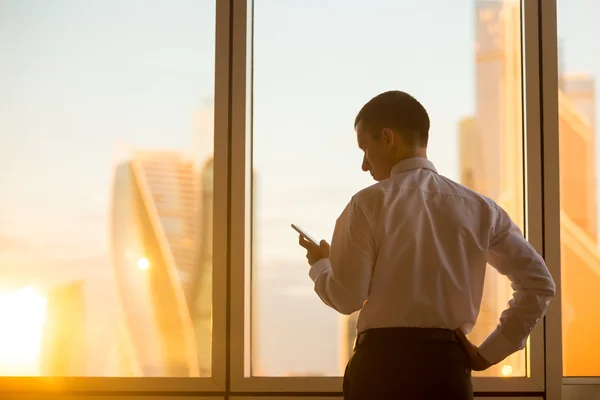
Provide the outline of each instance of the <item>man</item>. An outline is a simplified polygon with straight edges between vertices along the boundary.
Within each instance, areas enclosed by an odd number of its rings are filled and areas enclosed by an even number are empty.
[[[343,388],[345,399],[472,399],[471,370],[484,370],[524,347],[527,339],[536,324],[544,315],[555,292],[555,284],[543,260],[526,240],[508,214],[492,200],[438,174],[427,156],[429,117],[423,106],[409,94],[390,90],[375,97],[358,112],[355,122],[358,145],[364,152],[362,167],[378,182],[354,195],[337,221],[330,247],[324,240],[319,247],[300,237],[300,243],[306,250],[310,268],[309,274],[322,301],[339,312],[347,315],[360,310],[354,354],[346,369]],[[511,280],[514,294],[497,327],[478,348],[465,337],[475,324],[481,303],[487,262]]]

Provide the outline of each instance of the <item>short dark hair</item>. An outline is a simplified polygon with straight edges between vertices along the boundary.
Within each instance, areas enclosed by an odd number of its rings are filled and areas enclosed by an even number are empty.
[[[384,128],[388,128],[397,130],[405,141],[410,145],[417,147],[427,147],[430,124],[430,120],[427,112],[421,103],[412,96],[407,93],[400,91],[388,91],[378,95],[365,104],[357,115],[354,124],[355,128],[361,122],[376,138]]]

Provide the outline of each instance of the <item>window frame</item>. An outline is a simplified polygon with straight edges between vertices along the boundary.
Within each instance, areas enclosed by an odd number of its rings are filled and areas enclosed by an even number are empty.
[[[558,91],[557,20],[557,0],[538,0],[539,16],[540,20],[539,27],[540,36],[539,63],[540,64],[538,77],[540,102],[541,106],[542,142],[543,193],[542,204],[544,211],[544,254],[547,265],[554,278],[557,289],[556,296],[550,305],[544,322],[546,343],[545,358],[547,400],[560,399],[562,391],[562,340],[561,285],[560,222],[559,156],[558,151],[559,138],[558,129]]]
[[[229,223],[227,206],[229,192],[228,179],[229,164],[228,151],[230,147],[229,120],[228,116],[230,84],[229,76],[230,64],[230,19],[231,5],[229,1],[214,0],[216,5],[215,14],[215,39],[214,114],[214,183],[213,194],[214,198],[213,219],[213,317],[211,377],[189,378],[156,378],[136,377],[132,378],[112,377],[48,377],[42,376],[22,377],[0,376],[0,395],[5,392],[24,397],[29,393],[36,392],[36,398],[41,396],[67,392],[80,394],[91,393],[105,393],[108,398],[112,392],[120,393],[193,392],[204,393],[224,391],[226,386],[226,358],[227,338],[226,333],[227,275],[225,266],[228,258],[228,246],[227,227]]]

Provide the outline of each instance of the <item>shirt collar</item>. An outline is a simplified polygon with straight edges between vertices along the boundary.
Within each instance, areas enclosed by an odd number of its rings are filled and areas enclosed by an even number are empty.
[[[391,173],[392,176],[396,174],[402,173],[414,169],[418,169],[422,168],[429,169],[437,173],[436,169],[432,162],[425,158],[421,157],[414,157],[412,158],[404,159],[398,163],[392,168]]]

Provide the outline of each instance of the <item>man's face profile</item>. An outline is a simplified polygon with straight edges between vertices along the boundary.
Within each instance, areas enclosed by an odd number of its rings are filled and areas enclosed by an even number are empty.
[[[362,170],[366,172],[370,172],[371,176],[377,181],[384,180],[390,176],[390,169],[387,164],[387,154],[386,137],[382,134],[377,135],[377,139],[360,120],[356,127],[357,140],[359,148],[363,151]]]

